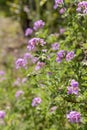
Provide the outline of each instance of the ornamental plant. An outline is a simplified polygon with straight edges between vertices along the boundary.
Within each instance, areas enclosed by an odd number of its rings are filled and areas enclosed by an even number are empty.
[[[58,32],[54,32],[50,34],[50,29],[46,25],[47,21],[39,20],[34,22],[31,28],[32,32],[28,29],[24,32],[27,37],[29,35],[27,44],[26,49],[26,53],[15,61],[15,71],[20,73],[20,78],[22,74],[22,80],[17,79],[15,83],[11,84],[12,86],[16,86],[15,90],[13,90],[13,96],[12,94],[14,104],[11,111],[11,108],[5,112],[6,124],[4,128],[16,130],[16,129],[29,130],[27,129],[34,130],[87,130],[87,116],[86,112],[87,108],[86,103],[87,105],[87,94],[86,90],[87,84],[87,73],[86,56],[86,52],[87,44],[86,46],[87,38],[87,28],[86,24],[87,16],[87,12],[82,10],[86,10],[86,1],[82,2],[78,0],[79,1],[72,0],[74,1],[62,0],[55,0],[53,8],[57,15],[61,15],[62,25],[60,21],[59,29]],[[65,12],[61,14],[59,11],[61,8],[65,9]],[[8,122],[9,118],[11,119],[11,123]],[[13,116],[11,118],[10,111]],[[80,11],[77,9],[80,8]]]

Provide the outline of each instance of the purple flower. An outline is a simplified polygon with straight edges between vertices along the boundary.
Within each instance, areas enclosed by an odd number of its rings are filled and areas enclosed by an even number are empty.
[[[28,51],[32,51],[35,47],[34,45],[28,45],[27,47]]]
[[[60,50],[57,54],[56,62],[60,63],[64,57],[65,55],[65,51],[64,50]]]
[[[0,111],[0,119],[3,119],[4,118],[6,114],[5,111],[1,110]]]
[[[35,69],[36,70],[38,70],[42,68],[45,64],[46,63],[42,62],[38,61],[36,66]]]
[[[79,12],[85,14],[87,14],[87,1],[81,1],[83,2],[79,2],[78,5],[77,10],[76,8],[77,12]]]
[[[59,31],[59,32],[61,35],[64,34],[65,30],[64,28],[60,28]]]
[[[37,57],[32,57],[32,62],[35,63],[37,62],[39,58]]]
[[[78,87],[79,83],[73,79],[73,81],[72,79],[70,85],[73,87]]]
[[[66,10],[66,8],[61,8],[59,11],[60,14],[63,14]],[[64,29],[64,31],[65,31],[65,30]]]
[[[41,20],[39,20],[35,22],[34,25],[33,29],[36,31],[39,29],[44,27],[45,24],[46,23]]]
[[[43,40],[45,39],[37,38],[33,38],[28,41],[28,46],[26,47],[30,50],[33,50],[34,49],[36,45],[40,45],[43,46],[47,43]]]
[[[36,45],[39,41],[39,38],[33,38],[29,40],[28,43],[27,49],[30,51],[34,49]]]
[[[52,45],[52,49],[54,50],[58,50],[59,48],[59,43],[55,43],[53,44]]]
[[[39,105],[42,101],[40,97],[35,97],[32,102],[32,107],[35,107]]]
[[[23,78],[22,81],[22,83],[25,83],[27,80],[27,78]]]
[[[58,57],[63,58],[64,58],[65,54],[65,51],[64,50],[60,50],[57,54]]]
[[[2,70],[0,70],[0,76],[4,76],[5,74],[6,73]]]
[[[57,57],[56,60],[56,62],[61,63],[62,59],[63,58]]]
[[[15,97],[18,98],[19,96],[24,94],[25,93],[21,90],[20,90],[16,92]]]
[[[18,60],[17,58],[16,65],[16,69],[19,69],[21,67],[25,68],[27,63],[25,59],[21,58],[19,58]]]
[[[30,45],[34,46],[39,43],[39,39],[41,38],[33,38],[29,40],[28,43]]]
[[[66,115],[66,116],[69,121],[69,122],[73,123],[77,123],[81,122],[81,114],[79,112],[75,111],[71,111],[70,113]]]
[[[34,31],[30,28],[27,28],[25,32],[25,36],[31,35],[33,32]]]
[[[79,89],[80,88],[76,87],[68,86],[67,88],[68,92],[66,93],[71,94],[73,94],[78,95]]]
[[[45,39],[39,39],[39,42],[41,46],[43,46],[47,43],[43,40]]]
[[[68,52],[66,56],[66,61],[71,61],[75,56],[74,51],[70,51],[72,52]]]
[[[58,9],[56,8],[60,5],[63,5],[63,0],[55,0],[54,9]]]
[[[24,57],[25,60],[33,58],[31,57],[33,56],[29,53],[26,53],[25,52]]]
[[[71,79],[70,86],[67,87],[68,93],[69,94],[73,94],[78,95],[79,89],[78,87],[79,83],[73,79],[72,81]]]

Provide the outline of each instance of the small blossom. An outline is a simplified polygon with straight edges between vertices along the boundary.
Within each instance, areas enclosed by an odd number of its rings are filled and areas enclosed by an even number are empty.
[[[76,11],[80,13],[87,14],[87,1],[83,1],[78,3],[78,7],[77,7]]]
[[[35,22],[34,25],[33,29],[36,31],[39,29],[44,27],[45,24],[46,23],[41,20],[39,20]]]
[[[49,55],[47,55],[47,60],[50,60],[51,58],[51,56]]]
[[[32,34],[33,32],[34,31],[30,28],[27,28],[25,32],[25,36],[28,36]]]
[[[25,93],[21,90],[20,90],[16,92],[15,97],[18,98],[19,96],[24,94]]]
[[[81,114],[79,112],[75,111],[71,111],[70,113],[66,115],[66,116],[69,121],[69,122],[73,123],[77,123],[81,122]]]
[[[22,81],[22,83],[25,83],[27,80],[27,78],[23,78]]]
[[[59,43],[55,43],[53,44],[52,45],[52,49],[54,50],[58,50],[59,48]]]
[[[57,9],[59,5],[63,5],[63,0],[55,0],[54,9]]]
[[[34,50],[35,46],[33,45],[28,45],[27,47],[28,51],[30,51]]]
[[[70,86],[67,87],[68,93],[69,94],[73,94],[78,95],[79,89],[78,87],[79,83],[73,79],[72,81],[71,79]]]
[[[65,54],[65,51],[64,50],[60,50],[57,54],[58,57],[63,58],[64,58]]]
[[[70,52],[68,52],[66,56],[66,61],[71,61],[75,56],[74,52],[72,51]]]
[[[57,54],[56,62],[61,63],[61,62],[65,55],[65,51],[64,50],[60,50]]]
[[[33,56],[29,53],[26,53],[25,52],[24,57],[25,60],[33,58],[31,57]]]
[[[43,46],[47,43],[43,40],[45,39],[39,39],[39,42],[41,46]]]
[[[36,64],[35,70],[38,70],[42,68],[45,64],[46,63],[42,62],[38,61],[37,66]]]
[[[64,34],[65,30],[64,28],[60,28],[59,31],[59,32],[61,35]]]
[[[0,76],[4,76],[5,74],[6,73],[2,70],[0,70]]]
[[[62,14],[67,10],[65,8],[61,8],[59,11],[60,14]]]
[[[43,100],[39,97],[35,97],[32,102],[32,107],[35,107],[39,105],[42,101]]]
[[[28,43],[30,45],[34,46],[39,43],[39,39],[41,38],[33,38],[29,40]]]
[[[17,58],[16,65],[16,69],[19,69],[21,67],[25,68],[27,63],[25,59],[21,58],[19,58],[18,60]]]
[[[69,86],[67,87],[68,93],[69,94],[73,94],[78,95],[79,89],[80,88],[76,87]]]
[[[36,63],[37,62],[39,58],[37,57],[32,57],[32,63]]]
[[[33,38],[28,41],[28,46],[26,47],[30,50],[33,50],[34,49],[36,45],[40,45],[43,46],[47,43],[43,40],[45,39],[37,38]]]
[[[61,63],[62,59],[63,58],[57,57],[56,60],[56,62]]]
[[[73,81],[72,79],[70,85],[73,87],[78,87],[79,83],[73,79]]]
[[[6,114],[5,111],[1,110],[0,111],[0,119],[3,119],[4,118]]]

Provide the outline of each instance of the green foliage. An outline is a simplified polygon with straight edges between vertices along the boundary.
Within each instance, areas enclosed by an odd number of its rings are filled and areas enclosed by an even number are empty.
[[[14,74],[12,72],[13,66],[9,67],[10,70],[6,72],[8,72],[5,80],[1,82],[0,94],[1,108],[6,111],[6,116],[4,120],[4,124],[2,124],[3,130],[8,130],[10,129],[15,130],[19,129],[20,130],[86,130],[87,128],[87,100],[87,94],[86,90],[87,84],[87,67],[86,58],[87,28],[86,24],[87,16],[79,15],[76,11],[77,5],[77,1],[73,0],[74,1],[65,0],[64,7],[66,7],[66,12],[61,15],[58,12],[60,7],[54,11],[52,10],[53,2],[52,4],[48,1],[42,0],[39,4],[42,8],[47,5],[47,9],[40,17],[41,13],[40,10],[43,11],[38,6],[38,0],[36,0],[36,13],[32,11],[32,16],[28,16],[31,18],[36,15],[34,22],[38,18],[46,18],[47,22],[45,28],[35,31],[31,37],[42,38],[46,41],[46,45],[40,46],[38,42],[36,44],[37,46],[35,50],[31,52],[32,56],[38,57],[38,61],[46,63],[38,70],[34,70],[37,65],[37,61],[34,65],[30,58],[27,64],[27,68],[20,68],[18,76],[18,70],[14,70],[16,74],[14,79]],[[81,121],[78,123],[73,123],[69,122],[66,116],[70,111],[76,111],[81,113]],[[79,84],[79,90],[78,94],[67,94],[67,87],[70,86],[71,79],[75,79]],[[65,51],[62,61],[59,64],[56,60],[57,54],[61,50]],[[74,50],[75,56],[70,60],[66,61],[66,54]],[[32,106],[33,99],[36,97],[41,97],[41,102],[36,106]],[[60,46],[58,50],[52,50],[52,43],[58,42]],[[15,95],[18,90],[22,90],[24,92],[17,97]],[[65,32],[62,33],[58,30],[62,27],[65,27]],[[55,30],[55,33],[50,33],[52,28]],[[54,17],[48,17],[52,13]],[[57,22],[57,26],[55,26],[51,28],[51,25],[56,25]],[[26,78],[25,82],[22,81],[23,78]],[[59,20],[60,21],[56,21],[57,15]],[[50,7],[51,12],[47,10]],[[16,78],[21,78],[16,80],[16,84],[15,82]],[[21,2],[23,8],[24,4]],[[9,64],[13,64],[10,61]],[[20,10],[19,6],[18,7]],[[42,50],[47,50],[45,51]]]

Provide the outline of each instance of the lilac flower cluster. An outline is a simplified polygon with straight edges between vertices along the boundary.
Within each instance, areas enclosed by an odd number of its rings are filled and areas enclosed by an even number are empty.
[[[31,53],[28,53],[28,52],[24,54],[24,58],[27,62],[28,59],[32,59],[33,55],[32,57]]]
[[[25,31],[25,36],[28,36],[32,34],[33,33],[33,29],[29,28],[28,27]]]
[[[86,14],[87,14],[87,1],[81,1],[83,2],[79,2],[78,5],[77,9],[76,10],[81,13]]]
[[[79,87],[79,83],[73,79],[72,81],[71,79],[70,86],[67,87],[68,93],[69,94],[73,94],[78,95],[79,90],[78,85]]]
[[[68,115],[67,113],[67,116],[66,116],[69,121],[69,122],[73,123],[77,123],[81,122],[81,114],[79,112],[75,111],[71,111]]]
[[[65,29],[64,28],[60,28],[59,31],[60,35],[63,35],[65,31]]]
[[[16,67],[16,69],[23,68],[27,69],[27,66],[28,64],[30,60],[32,64],[33,62],[33,64],[37,62],[39,59],[38,57],[34,57],[32,54],[27,52],[27,53],[24,54],[23,58],[18,58],[15,63]],[[18,84],[18,81],[14,83],[14,84]]]
[[[58,9],[56,8],[60,5],[63,5],[64,1],[63,3],[63,0],[55,0],[54,9]]]
[[[16,69],[22,68],[20,67],[26,68],[26,64],[27,64],[26,60],[22,58],[19,58],[17,59],[15,65],[16,63]]]
[[[60,63],[65,56],[65,51],[64,50],[60,50],[57,54],[56,62]]]
[[[31,28],[27,28],[25,31],[25,36],[28,36],[32,34],[34,30],[37,31],[39,29],[44,27],[45,23],[43,20],[39,20],[35,22],[34,25],[33,29]]]
[[[0,70],[0,76],[4,76],[5,74],[6,73],[2,70]]]
[[[43,100],[39,97],[35,97],[32,102],[32,107],[35,107],[39,105],[42,101]]]
[[[40,59],[38,57],[32,57],[31,61],[33,62],[31,63],[35,63]]]
[[[52,50],[58,50],[59,48],[59,43],[56,43],[52,44]]]
[[[70,52],[68,52],[66,56],[66,61],[68,61],[72,60],[75,56],[74,52],[72,51]]]
[[[33,38],[29,40],[28,43],[27,49],[30,51],[34,49],[37,44],[38,46],[38,44],[42,46],[43,46],[47,43],[43,40],[45,39],[37,38]]]
[[[46,23],[41,20],[39,20],[35,22],[34,25],[33,29],[36,31],[39,29],[44,27],[45,24]]]
[[[66,61],[71,61],[75,56],[74,52],[73,51],[67,52],[67,55],[66,52],[64,50],[60,50],[57,54],[56,62],[60,63],[64,57],[65,59],[66,57]]]
[[[38,61],[36,66],[35,69],[36,71],[42,68],[45,64],[46,63]]]
[[[15,97],[18,98],[19,96],[24,94],[25,93],[21,90],[20,90],[16,92]]]
[[[66,10],[66,8],[61,8],[59,11],[60,14],[63,14]]]
[[[6,114],[5,111],[1,110],[0,111],[0,119],[3,119],[4,118]]]

